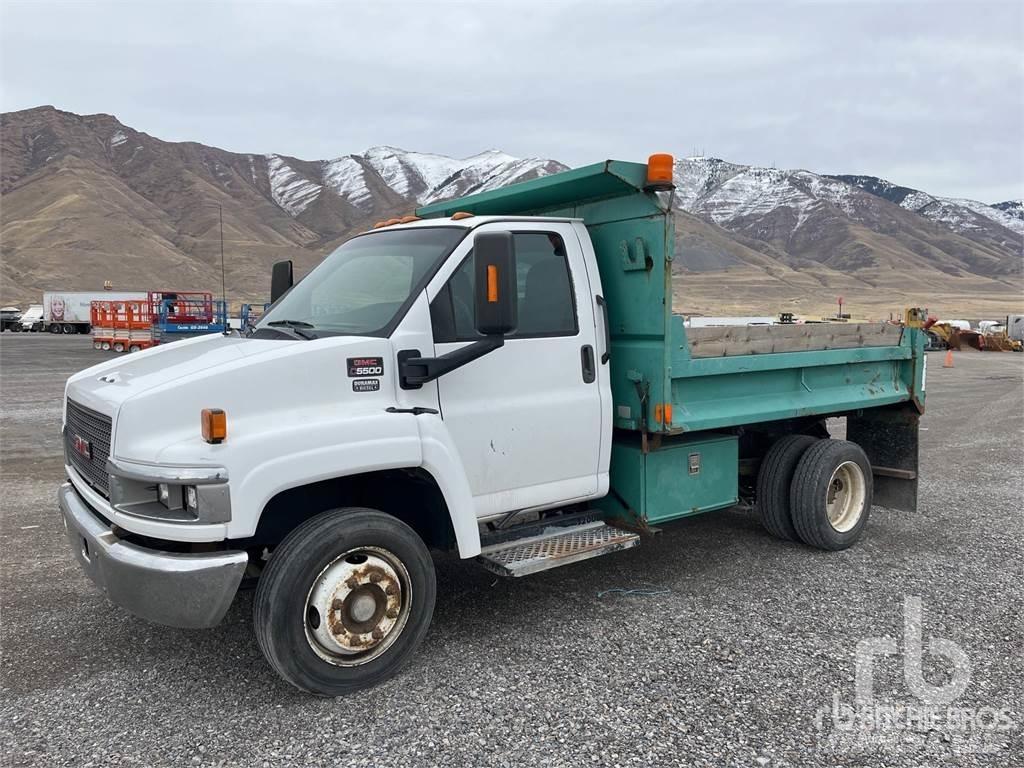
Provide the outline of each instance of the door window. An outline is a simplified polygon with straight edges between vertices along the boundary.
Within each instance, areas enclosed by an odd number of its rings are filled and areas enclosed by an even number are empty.
[[[518,328],[505,336],[510,339],[576,335],[578,331],[574,294],[564,241],[557,233],[515,233],[514,237],[517,269]],[[474,272],[471,251],[430,305],[435,343],[470,341],[480,338],[474,327]]]

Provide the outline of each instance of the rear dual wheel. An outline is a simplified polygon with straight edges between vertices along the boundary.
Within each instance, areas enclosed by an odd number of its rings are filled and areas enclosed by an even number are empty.
[[[848,548],[860,538],[867,523],[873,498],[873,477],[869,461],[861,448],[855,443],[838,440],[821,440],[806,450],[796,469],[791,487],[790,500],[793,524],[800,539],[809,545],[828,550],[840,550]]]
[[[820,440],[805,435],[793,435],[782,438],[774,444],[762,462],[757,483],[757,504],[763,524],[768,531],[781,538],[800,541],[820,549],[839,550],[850,547],[860,538],[867,523],[873,497],[873,478],[869,461],[860,446],[848,441],[826,439]]]
[[[254,622],[257,641],[268,662],[281,677],[302,690],[324,696],[338,696],[380,683],[395,674],[418,648],[429,626],[435,601],[436,587],[432,560],[422,540],[406,523],[379,511],[362,508],[346,508],[323,513],[298,527],[275,549],[259,581],[254,606]]]

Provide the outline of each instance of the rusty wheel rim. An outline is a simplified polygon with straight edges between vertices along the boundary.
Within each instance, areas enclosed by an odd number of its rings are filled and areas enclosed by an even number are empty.
[[[303,618],[306,638],[312,650],[325,661],[340,666],[358,666],[380,656],[395,642],[407,623],[411,605],[412,593],[408,572],[401,560],[388,550],[376,547],[359,547],[345,552],[330,562],[315,579],[307,595]]]

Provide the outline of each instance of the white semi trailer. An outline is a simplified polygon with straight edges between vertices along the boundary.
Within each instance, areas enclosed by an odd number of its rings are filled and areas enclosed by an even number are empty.
[[[90,316],[92,301],[146,300],[148,294],[143,291],[99,291],[83,292],[53,291],[43,293],[43,327],[53,333],[79,333],[88,334],[91,329]]]

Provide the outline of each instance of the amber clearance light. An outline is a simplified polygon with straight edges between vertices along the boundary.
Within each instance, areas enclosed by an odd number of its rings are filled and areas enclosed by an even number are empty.
[[[226,416],[226,412],[220,409],[213,408],[209,409],[203,409],[201,413],[202,435],[205,441],[212,444],[219,444],[225,441],[227,435]]]
[[[652,191],[668,190],[674,188],[673,177],[674,157],[670,154],[660,153],[650,155],[647,166],[647,177],[645,189]]]

